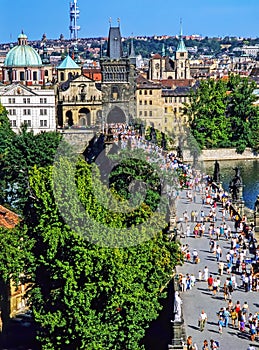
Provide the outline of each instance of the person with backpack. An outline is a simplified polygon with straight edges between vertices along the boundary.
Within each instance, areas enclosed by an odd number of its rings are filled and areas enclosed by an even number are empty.
[[[220,345],[221,344],[217,341],[212,339],[210,341],[210,349],[212,350],[219,349]]]

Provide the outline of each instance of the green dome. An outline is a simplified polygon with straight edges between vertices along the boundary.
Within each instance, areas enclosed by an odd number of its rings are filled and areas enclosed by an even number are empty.
[[[42,62],[40,57],[36,50],[31,47],[27,45],[23,46],[18,45],[11,49],[8,53],[5,60],[4,65],[4,66],[9,67],[24,67],[41,66]]]
[[[4,66],[5,67],[25,67],[42,66],[42,61],[39,54],[38,54],[36,50],[28,45],[27,44],[27,36],[23,33],[21,33],[18,37],[18,45],[12,48],[8,53],[5,59]]]

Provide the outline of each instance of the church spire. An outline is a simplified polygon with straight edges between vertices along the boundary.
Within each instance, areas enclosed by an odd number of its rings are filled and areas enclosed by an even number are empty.
[[[163,42],[162,47],[162,57],[165,57],[166,56],[165,49],[165,45]]]
[[[133,36],[132,34],[131,41],[130,52],[129,57],[131,58],[135,58],[136,54],[135,56],[135,52],[133,40]]]
[[[185,44],[183,40],[182,27],[182,19],[180,19],[180,30],[179,41],[176,52],[187,52],[187,50]]]

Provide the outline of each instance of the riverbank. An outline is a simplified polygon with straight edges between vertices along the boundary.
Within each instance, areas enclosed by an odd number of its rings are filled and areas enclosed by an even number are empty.
[[[217,149],[210,149],[204,150],[202,151],[200,156],[199,157],[199,161],[212,161],[219,160],[217,161],[226,160],[259,160],[259,153],[257,153],[253,152],[250,148],[245,149],[245,150],[242,154],[238,154],[235,149],[236,148],[221,148]],[[193,157],[191,154],[191,150],[187,149],[183,150],[183,159],[188,162],[193,161]]]

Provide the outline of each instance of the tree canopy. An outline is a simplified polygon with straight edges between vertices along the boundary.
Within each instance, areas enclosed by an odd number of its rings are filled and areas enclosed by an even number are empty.
[[[258,149],[259,116],[259,109],[253,103],[256,99],[253,93],[255,87],[255,83],[239,76],[231,75],[228,81],[210,79],[201,81],[197,89],[191,92],[190,99],[190,103],[185,105],[185,111],[188,115],[190,120],[190,130],[197,141],[201,149],[225,147],[235,147],[237,151],[242,153],[246,147],[250,147],[254,149]]]
[[[110,235],[109,227],[123,228],[126,224],[124,215],[114,212],[112,213],[96,200],[96,186],[100,186],[99,190],[105,198],[108,191],[92,178],[92,166],[81,160],[77,163],[75,176],[78,195],[89,215],[94,215],[97,224],[83,225],[82,217],[85,213],[78,209],[75,197],[71,196],[68,205],[70,212],[77,222],[76,231],[69,228],[63,207],[60,212],[59,204],[53,193],[53,167],[40,168],[35,166],[30,173],[30,185],[35,195],[30,198],[34,221],[30,228],[30,233],[36,243],[33,249],[34,261],[31,272],[33,285],[31,300],[36,321],[40,323],[42,332],[39,336],[43,349],[131,349],[141,349],[140,342],[150,322],[156,318],[161,307],[159,300],[164,297],[163,287],[171,278],[173,267],[182,260],[176,243],[169,242],[167,236],[155,226],[152,238],[138,244],[126,247],[102,246],[88,240],[87,230],[91,231],[91,237]],[[61,158],[59,162],[66,171],[66,178],[71,177],[69,162]],[[63,203],[67,200],[64,187],[62,193]],[[104,223],[104,232],[100,232],[99,223]],[[135,233],[133,224],[133,232],[128,231],[128,235]],[[55,192],[61,193],[59,185]],[[60,176],[60,182],[66,180]],[[153,221],[159,220],[158,215]]]

